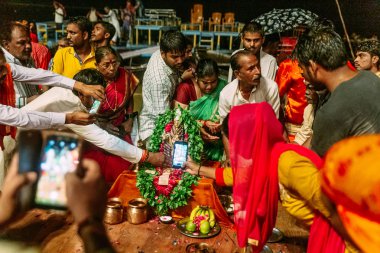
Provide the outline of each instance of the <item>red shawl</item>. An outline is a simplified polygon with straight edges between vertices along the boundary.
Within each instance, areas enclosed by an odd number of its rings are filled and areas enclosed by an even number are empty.
[[[245,247],[249,242],[253,247],[253,252],[260,252],[271,233],[276,221],[278,202],[278,168],[270,166],[271,156],[271,150],[275,143],[283,141],[282,131],[282,127],[280,123],[276,118],[275,114],[271,106],[267,102],[255,104],[247,104],[233,107],[229,117],[229,134],[231,161],[234,182],[233,191],[235,222],[237,230],[238,243],[240,247]]]
[[[255,104],[248,104],[234,107],[231,111],[229,121],[229,133],[231,161],[234,179],[233,194],[235,206],[235,223],[237,230],[238,243],[240,247],[245,247],[247,243],[251,244],[254,253],[260,252],[271,234],[276,221],[278,202],[278,163],[280,155],[285,151],[292,150],[309,159],[320,169],[322,162],[319,156],[310,150],[298,145],[285,144],[282,134],[282,127],[271,107],[267,102]],[[344,252],[344,242],[320,214],[316,213],[310,235],[308,253],[327,252],[334,252],[339,253]]]
[[[100,117],[109,120],[111,120],[113,125],[118,126],[125,121],[126,113],[133,113],[127,111],[128,107],[133,101],[133,95],[138,85],[139,81],[131,72],[128,72],[122,68],[118,68],[118,75],[116,80],[108,84],[105,90],[106,100],[104,100],[99,110]]]
[[[12,75],[11,70],[9,64],[4,65],[6,66],[8,73],[5,78],[3,85],[0,85],[0,104],[15,107],[15,93]],[[4,136],[11,135],[12,138],[15,138],[17,129],[18,128],[5,125],[0,125],[0,145],[2,149],[4,149],[3,140]]]

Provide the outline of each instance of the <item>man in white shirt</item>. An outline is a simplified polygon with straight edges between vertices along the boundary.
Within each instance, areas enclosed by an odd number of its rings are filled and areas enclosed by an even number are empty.
[[[32,48],[29,35],[29,31],[26,27],[21,24],[14,22],[9,22],[0,26],[0,40],[1,48],[4,53],[7,62],[30,68],[35,67],[34,62],[32,56]],[[16,107],[20,108],[38,96],[38,87],[34,85],[31,85],[27,82],[19,82],[15,80],[14,84],[16,95]]]
[[[259,62],[256,56],[253,52],[246,50],[241,50],[231,57],[231,66],[236,79],[223,88],[220,94],[219,103],[219,113],[221,118],[220,123],[225,118],[232,108],[234,106],[249,103],[253,103],[268,102],[272,107],[278,118],[279,113],[280,103],[277,84],[273,81],[265,77],[261,76]]]
[[[275,58],[262,50],[262,46],[265,40],[264,31],[261,25],[255,22],[248,22],[243,28],[241,32],[241,40],[243,45],[243,49],[239,49],[232,53],[232,56],[239,51],[243,50],[247,50],[253,52],[259,60],[260,64],[261,71],[261,75],[269,79],[274,80],[276,75],[277,67],[277,63]],[[234,78],[232,69],[230,66],[228,77],[228,82],[231,82]]]
[[[186,37],[181,33],[177,31],[167,31],[162,37],[160,44],[160,50],[158,50],[153,54],[148,63],[146,71],[144,75],[142,88],[143,104],[142,110],[139,118],[140,122],[140,136],[141,140],[146,142],[153,133],[155,125],[155,121],[159,115],[164,113],[170,107],[177,83],[179,79],[179,71],[185,58],[186,46]]]
[[[94,124],[83,126],[68,124],[67,127],[91,143],[107,151],[108,152],[121,157],[133,163],[137,163],[143,160],[144,154],[145,151],[128,143],[121,139],[111,134]],[[65,97],[58,93],[44,93],[36,99],[21,109],[28,111],[43,111],[66,112],[82,111],[87,112],[89,108],[91,108],[93,101],[90,97],[79,93],[80,98],[71,93],[72,94],[67,93]],[[156,166],[162,166],[164,159],[163,153],[153,153],[149,152],[148,157],[144,160]],[[94,77],[88,76],[89,84],[92,84],[96,76],[92,73],[95,72],[100,73],[92,69],[84,69],[76,75],[82,75],[81,72],[86,71],[88,75],[93,75]]]
[[[7,64],[3,51],[0,50],[0,85],[2,88],[2,92],[7,92],[8,88],[6,84],[7,80],[22,82],[28,82],[35,85],[42,84],[50,86],[55,86],[65,88],[70,90],[74,89],[87,95],[95,97],[97,99],[102,99],[103,97],[104,88],[98,85],[96,86],[88,86],[81,82],[52,73],[52,72],[40,69],[28,68],[10,63]],[[70,113],[66,114],[60,113],[55,113],[23,112],[9,105],[0,105],[0,123],[6,125],[31,128],[48,128],[65,124],[65,123],[82,124],[92,123],[94,120],[91,116],[86,113]],[[2,94],[2,96],[6,96],[8,94]]]
[[[0,100],[4,105],[0,105],[0,124],[5,124],[0,126],[0,146],[5,149],[0,151],[0,186],[2,185],[2,181],[4,174],[6,168],[15,143],[13,139],[16,132],[15,129],[9,126],[32,128],[48,128],[60,126],[66,123],[81,124],[88,124],[94,121],[93,117],[87,113],[79,112],[71,112],[66,114],[62,113],[52,113],[50,112],[44,113],[29,111],[31,112],[24,112],[11,106],[15,106],[15,88],[13,84],[16,81],[21,82],[28,82],[35,85],[40,84],[53,86],[57,86],[68,89],[74,89],[91,97],[102,100],[104,97],[104,88],[98,85],[88,86],[80,82],[77,82],[69,78],[64,77],[42,69],[27,68],[22,66],[6,62],[4,52],[0,49],[0,85],[1,89]]]

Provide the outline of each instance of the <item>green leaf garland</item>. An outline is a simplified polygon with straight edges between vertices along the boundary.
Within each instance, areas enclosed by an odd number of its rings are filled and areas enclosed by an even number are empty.
[[[142,196],[148,200],[148,204],[153,207],[158,215],[163,215],[168,213],[169,209],[174,209],[186,205],[189,198],[192,194],[192,186],[198,184],[199,177],[186,172],[183,173],[181,178],[168,196],[156,193],[156,189],[153,183],[154,178],[160,175],[161,168],[154,168],[151,164],[146,163],[142,165],[137,173],[137,181],[136,185]],[[181,110],[181,115],[179,120],[179,124],[183,124],[184,131],[188,136],[189,156],[195,161],[199,163],[201,160],[201,155],[203,151],[203,141],[200,134],[198,122],[190,115],[189,110],[185,110],[179,107],[178,109],[167,111],[156,120],[155,129],[151,137],[148,150],[152,152],[158,152],[162,142],[162,137],[166,125],[173,121],[176,115],[176,110]]]

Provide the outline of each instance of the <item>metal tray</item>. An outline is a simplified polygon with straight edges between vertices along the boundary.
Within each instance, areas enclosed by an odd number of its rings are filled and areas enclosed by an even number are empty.
[[[178,221],[176,225],[179,231],[186,236],[194,238],[208,238],[216,236],[221,230],[221,229],[220,225],[216,222],[215,226],[212,228],[208,234],[204,234],[197,232],[190,232],[186,230],[186,224],[189,220],[189,217],[187,217],[183,219],[179,221]]]

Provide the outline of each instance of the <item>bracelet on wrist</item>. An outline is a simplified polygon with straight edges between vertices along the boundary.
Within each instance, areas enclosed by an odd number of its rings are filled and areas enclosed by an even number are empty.
[[[149,157],[149,151],[147,150],[143,150],[143,153],[141,158],[139,162],[140,163],[144,163]]]

